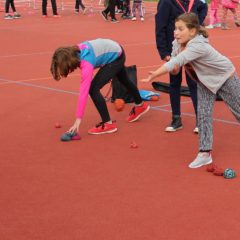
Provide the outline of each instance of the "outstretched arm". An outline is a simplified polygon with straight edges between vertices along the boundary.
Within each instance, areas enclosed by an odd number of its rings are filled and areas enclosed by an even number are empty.
[[[81,123],[81,119],[79,118],[77,118],[74,123],[72,127],[68,130],[68,132],[73,133],[79,132],[80,125]]]
[[[74,132],[78,132],[80,127],[81,122],[85,109],[88,97],[90,87],[93,75],[93,66],[87,62],[83,61],[82,61],[80,66],[81,72],[82,78],[81,76],[80,90],[77,106],[76,119],[74,123],[70,129],[67,131],[72,133]]]
[[[165,64],[161,66],[161,67],[154,71],[150,71],[148,77],[145,79],[140,80],[143,82],[149,82],[153,80],[159,76],[163,75],[169,72],[169,70],[165,67]],[[173,70],[170,71],[170,73],[174,75],[178,73],[180,69],[180,66],[179,65],[175,65],[173,69]]]

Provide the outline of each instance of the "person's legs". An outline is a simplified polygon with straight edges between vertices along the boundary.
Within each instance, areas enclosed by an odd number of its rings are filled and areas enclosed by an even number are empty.
[[[116,0],[109,0],[109,6],[107,7],[109,7],[111,19],[114,20],[112,19],[116,20],[115,13]]]
[[[79,0],[79,4],[82,10],[84,11],[86,7],[85,6],[82,1],[83,0]]]
[[[16,9],[14,4],[14,0],[10,0],[10,4],[13,12],[16,12]]]
[[[42,0],[42,15],[45,16],[47,15],[47,0]]]
[[[234,76],[228,79],[223,85],[218,92],[218,93],[222,98],[238,121],[240,122],[240,81],[237,75],[234,75]]]
[[[196,127],[194,128],[194,132],[197,133],[198,133],[198,129],[197,126],[198,128],[197,119],[197,100],[198,102],[197,97],[197,82],[191,79],[191,77],[185,72],[186,77],[186,81],[189,88],[190,94],[192,101],[194,109],[194,110],[196,117]]]
[[[103,122],[107,122],[111,120],[109,114],[107,107],[106,102],[100,91],[100,89],[110,81],[113,77],[117,75],[117,74],[122,68],[124,64],[123,58],[121,57],[111,63],[107,64],[99,69],[92,82],[91,85],[89,92],[90,95],[101,117],[102,121]]]
[[[58,15],[57,10],[56,0],[51,0],[52,8],[53,15]]]
[[[144,11],[142,2],[141,1],[138,5],[138,10],[140,17],[140,18],[143,22],[144,18]]]
[[[11,0],[6,0],[5,5],[5,13],[8,14],[9,13],[10,1]]]
[[[132,9],[132,14],[133,18],[132,19],[134,22],[136,19],[136,3],[133,2]]]
[[[14,14],[12,15],[14,16],[12,16],[8,14],[5,15],[5,19],[9,19],[9,17],[15,19],[21,18],[21,15],[17,12],[15,7],[14,0],[10,0],[9,3],[10,1],[10,5]]]
[[[186,81],[189,88],[190,94],[193,104],[194,110],[197,117],[197,82],[191,79],[189,75],[186,72]]]
[[[122,13],[123,8],[123,4],[122,0],[116,0],[117,11],[118,13]]]
[[[222,30],[226,30],[229,29],[226,24],[226,21],[228,8],[224,7],[222,7],[222,24],[221,28]]]
[[[170,81],[169,90],[170,100],[172,111],[172,121],[170,125],[164,130],[167,132],[174,132],[180,129],[182,129],[181,115],[180,110],[180,93],[182,78],[182,68],[177,75],[174,75],[170,74]]]
[[[202,152],[207,151],[211,151],[212,147],[213,140],[212,121],[212,113],[214,104],[216,97],[216,95],[211,92],[211,91],[201,84],[198,84],[198,116],[199,136],[199,151]]]
[[[116,75],[119,80],[126,88],[134,98],[136,106],[134,106],[128,117],[127,122],[133,122],[137,120],[151,108],[142,101],[141,97],[137,88],[131,81],[128,77],[124,64],[125,62],[125,55],[124,50],[122,54],[118,59],[111,63],[106,65],[100,69],[92,81],[89,93],[101,117],[103,123],[111,121],[110,117],[105,100],[101,94],[100,89],[107,83]]]
[[[213,138],[212,123],[212,113],[214,104],[216,97],[216,95],[211,92],[211,91],[201,84],[198,84],[198,116],[199,138],[199,152],[197,156],[192,163],[188,164],[190,168],[197,168],[211,163],[212,162],[212,158],[210,152],[212,149]]]
[[[180,92],[182,80],[182,70],[180,70],[180,72],[176,75],[174,75],[170,74],[170,83],[169,88],[170,86],[170,93],[169,91],[170,96],[170,100],[171,104],[172,112],[173,115],[177,115],[179,116],[181,115],[180,110]]]
[[[112,133],[117,131],[117,127],[116,124],[111,121],[109,113],[107,107],[106,102],[100,91],[100,89],[110,81],[113,77],[118,75],[122,70],[123,66],[124,68],[125,56],[121,55],[118,59],[111,63],[107,64],[101,68],[95,76],[91,84],[89,92],[93,102],[95,105],[101,117],[102,122],[95,127],[89,130],[88,133],[91,134],[97,134]],[[121,77],[121,72],[120,75]]]
[[[79,4],[80,6],[79,0],[76,0],[75,3],[75,11],[78,12],[79,12]]]
[[[13,19],[12,15],[9,14],[9,11],[11,0],[6,0],[5,5],[5,14],[4,19]]]
[[[110,12],[109,1],[108,4],[106,8],[101,12],[101,14],[105,21],[108,21],[108,13]]]

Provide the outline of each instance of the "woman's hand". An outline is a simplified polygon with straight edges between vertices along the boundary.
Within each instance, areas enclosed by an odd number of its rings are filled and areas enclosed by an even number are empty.
[[[81,123],[81,119],[77,118],[75,122],[72,127],[67,131],[70,133],[75,133],[73,132],[77,133],[79,130],[79,128]]]
[[[153,75],[154,71],[150,71],[148,77],[145,79],[140,80],[141,82],[145,82],[145,83],[149,82],[153,79]]]
[[[141,82],[149,82],[153,80],[157,77],[165,74],[169,72],[168,71],[167,69],[163,64],[162,66],[158,68],[158,69],[154,71],[150,71],[148,77],[146,79],[142,79]]]

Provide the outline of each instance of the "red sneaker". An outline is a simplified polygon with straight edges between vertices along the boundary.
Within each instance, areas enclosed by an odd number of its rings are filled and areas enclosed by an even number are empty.
[[[129,114],[128,118],[127,119],[128,122],[132,122],[136,121],[144,114],[150,109],[150,106],[148,105],[144,102],[142,106],[134,106]]]
[[[102,122],[98,124],[97,123],[96,127],[93,128],[88,131],[89,134],[94,134],[99,135],[97,134],[113,133],[117,131],[117,127],[115,123],[104,123]]]

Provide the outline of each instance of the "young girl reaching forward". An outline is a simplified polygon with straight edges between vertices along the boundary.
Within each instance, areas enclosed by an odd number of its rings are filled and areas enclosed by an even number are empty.
[[[173,48],[171,60],[163,65],[155,71],[151,72],[150,73],[147,79],[141,80],[144,82],[148,82],[159,76],[169,72],[176,74],[180,68],[180,67],[185,66],[186,70],[198,83],[198,109],[199,143],[199,152],[196,158],[189,166],[191,168],[197,168],[211,163],[212,161],[211,153],[213,140],[212,125],[212,115],[213,107],[217,92],[228,106],[238,121],[240,121],[240,82],[238,77],[235,72],[235,68],[229,59],[217,52],[209,43],[207,38],[208,36],[206,30],[199,25],[198,18],[194,13],[186,13],[176,18],[175,26]]]
[[[69,133],[78,132],[84,112],[88,97],[88,93],[101,117],[101,122],[87,132],[90,134],[97,134],[112,133],[117,131],[117,127],[115,123],[113,123],[110,117],[105,100],[99,90],[110,81],[116,75],[121,82],[125,86],[135,99],[135,104],[127,119],[128,122],[133,122],[139,119],[139,117],[148,111],[150,107],[142,101],[137,88],[129,79],[124,65],[125,63],[125,54],[123,48],[118,43],[108,39],[97,39],[95,40],[82,42],[74,46],[62,47],[58,48],[52,56],[51,71],[54,79],[58,81],[63,77],[67,77],[69,73],[73,72],[75,69],[80,68],[81,72],[81,76],[80,91],[77,106],[76,119],[73,125],[69,130]],[[98,72],[93,77],[94,69],[100,68]]]

